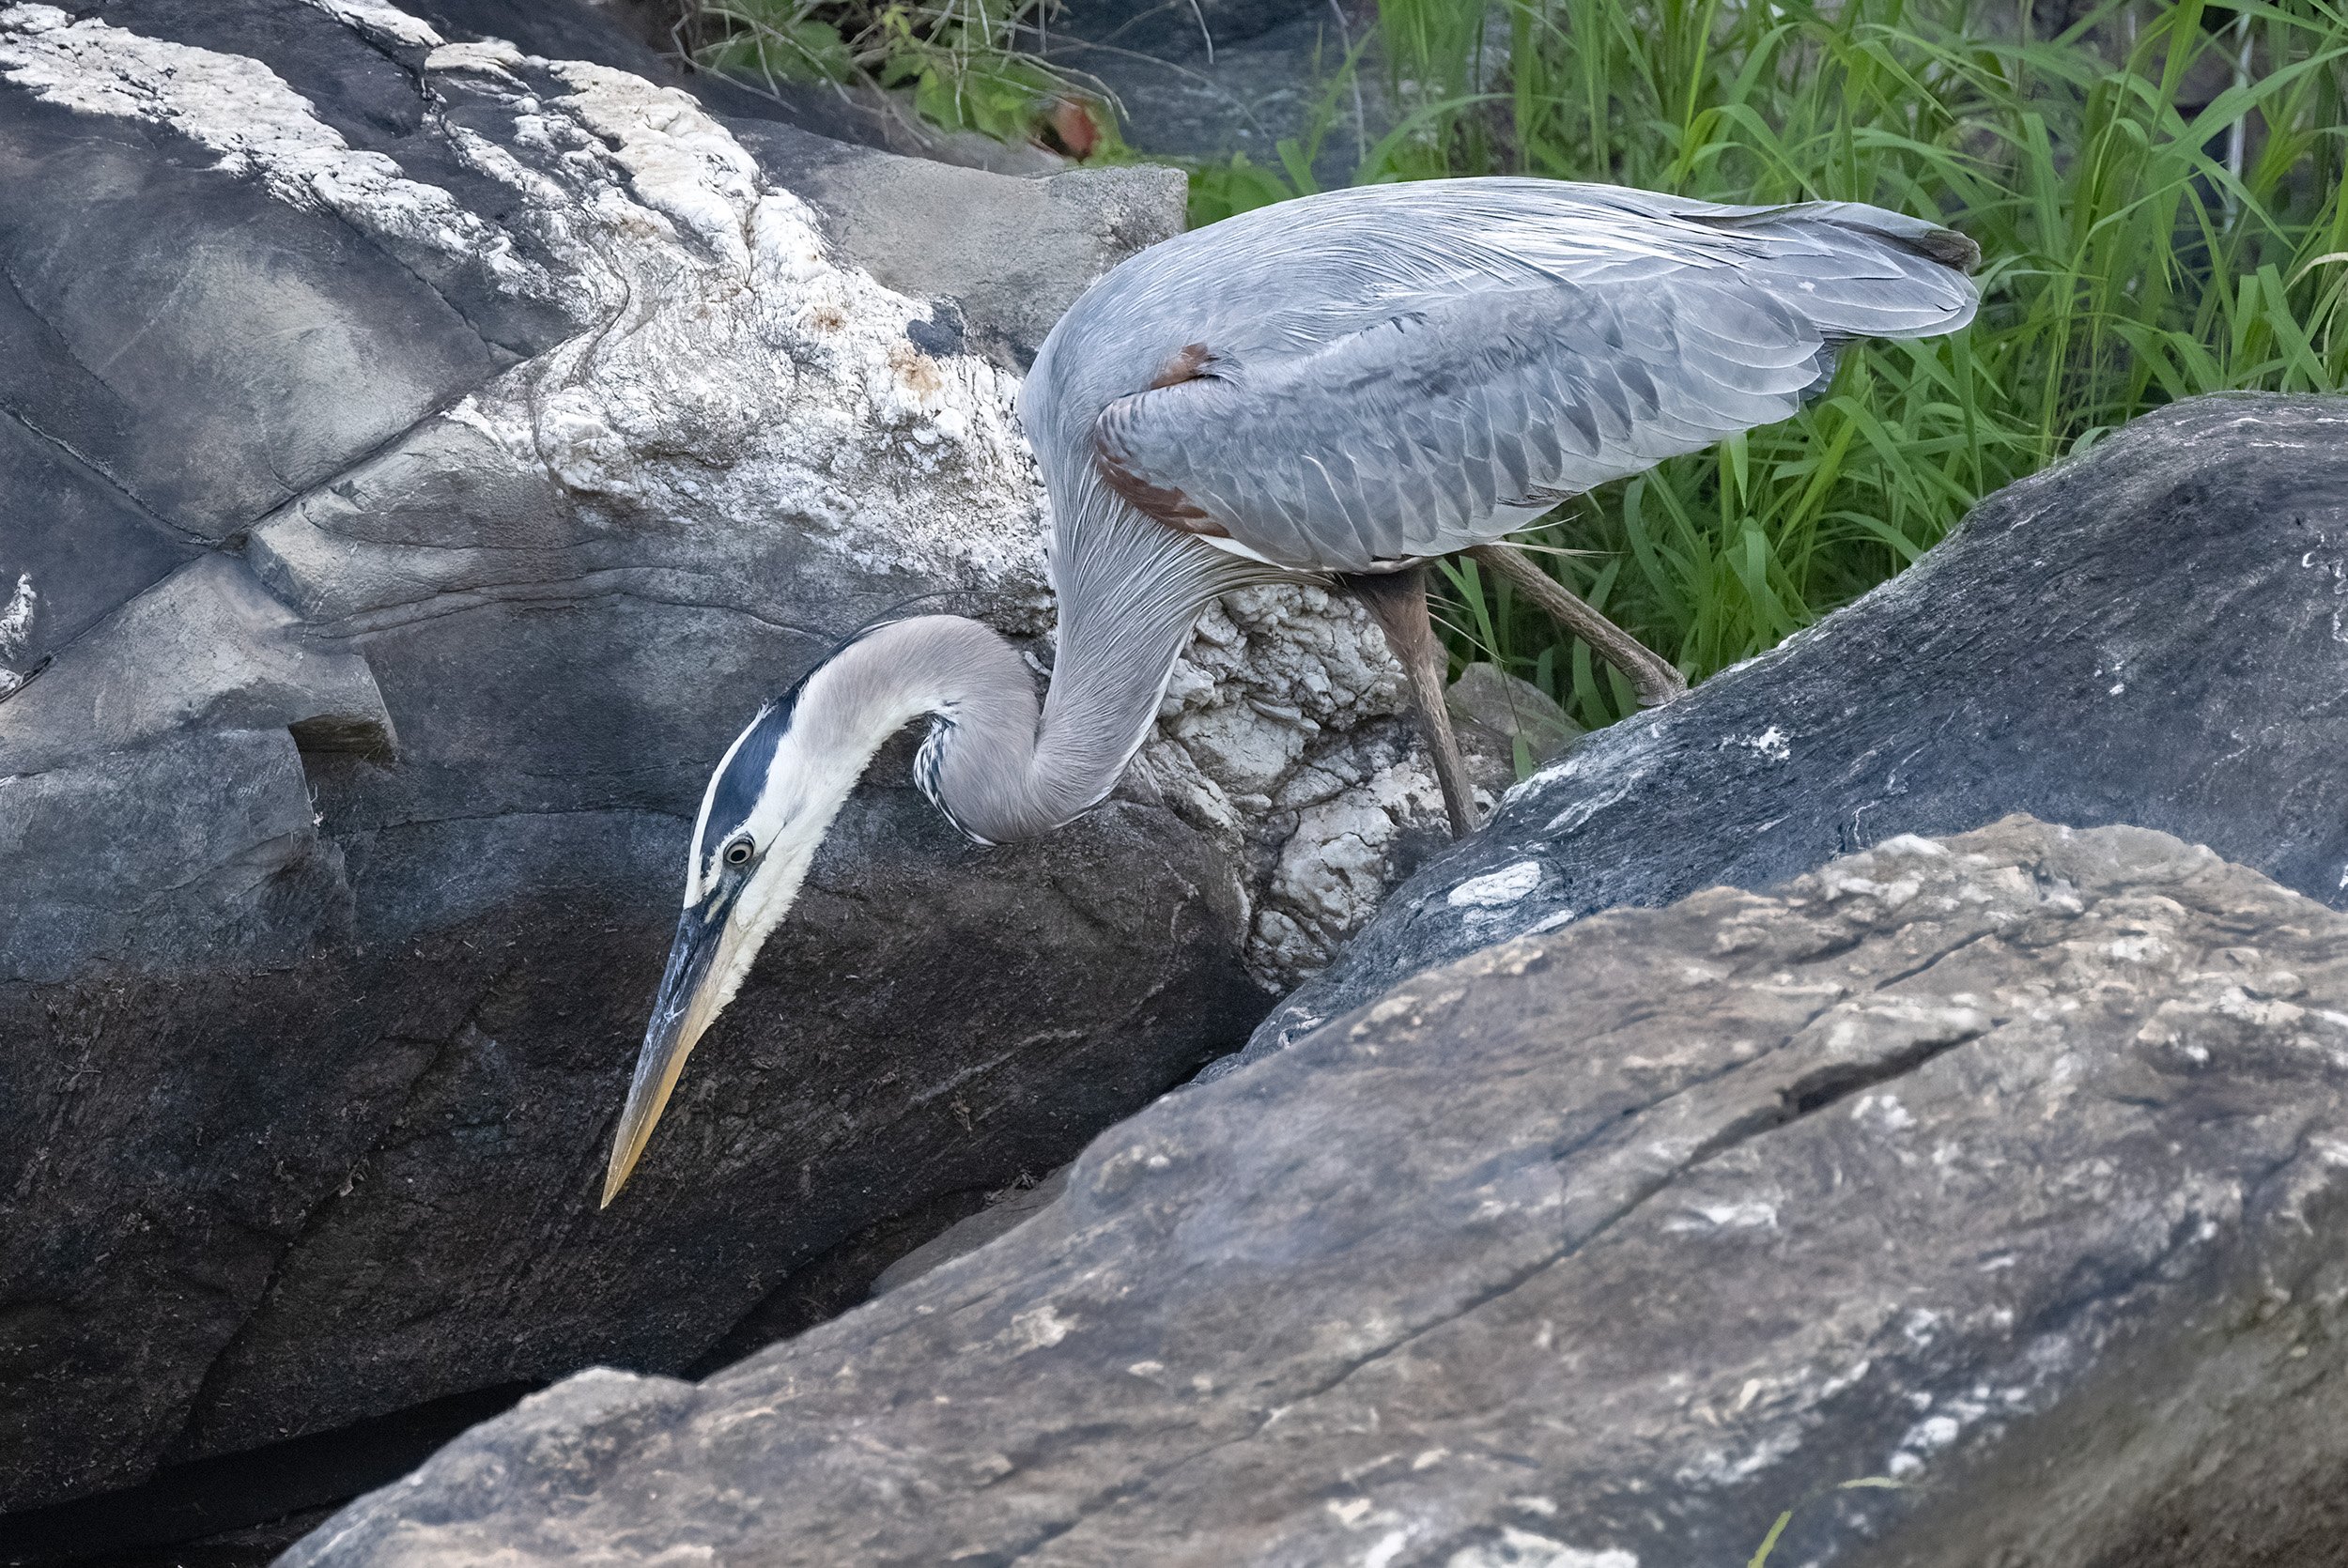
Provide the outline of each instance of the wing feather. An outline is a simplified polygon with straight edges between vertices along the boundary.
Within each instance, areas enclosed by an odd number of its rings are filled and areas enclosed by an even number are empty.
[[[1976,258],[1968,240],[1924,222],[1846,203],[1773,209],[1720,208],[1654,193],[1521,181],[1452,181],[1293,204],[1285,228],[1262,214],[1186,237],[1193,285],[1211,268],[1226,300],[1251,287],[1268,303],[1224,309],[1201,329],[1196,377],[1109,399],[1089,430],[1096,465],[1135,505],[1282,565],[1312,570],[1367,570],[1498,538],[1552,501],[1794,412],[1831,368],[1834,345],[1858,336],[1914,336],[1951,331],[1970,318],[1977,296],[1959,269]]]

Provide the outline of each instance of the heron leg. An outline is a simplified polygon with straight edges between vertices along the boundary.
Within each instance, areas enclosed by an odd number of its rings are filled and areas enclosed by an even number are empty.
[[[1500,543],[1471,547],[1465,553],[1506,577],[1568,632],[1584,639],[1598,654],[1630,679],[1642,707],[1661,706],[1685,694],[1688,684],[1677,669],[1553,578],[1522,550]]]
[[[1414,566],[1390,573],[1346,575],[1338,580],[1361,601],[1381,627],[1389,645],[1403,667],[1420,723],[1424,731],[1455,839],[1466,837],[1477,826],[1473,790],[1445,705],[1446,654],[1433,630],[1429,612],[1426,567]]]

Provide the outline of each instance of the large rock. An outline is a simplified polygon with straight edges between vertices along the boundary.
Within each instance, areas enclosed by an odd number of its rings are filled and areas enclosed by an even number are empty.
[[[1255,1059],[1426,965],[1621,904],[1661,905],[1711,884],[1763,887],[1897,833],[1948,834],[2015,810],[2078,824],[2139,822],[2204,844],[2336,909],[2348,903],[2348,399],[2242,394],[2195,399],[2136,421],[2080,457],[1995,494],[1911,570],[1769,653],[1713,678],[1685,699],[1608,729],[1516,788],[1480,835],[1422,869],[1333,966],[1296,992],[1259,1027],[1246,1056]]]
[[[1364,53],[1349,79],[1343,71],[1350,55],[1373,46],[1377,8],[1352,0],[1070,0],[1054,13],[1039,43],[1045,57],[1067,73],[1107,88],[1120,115],[1124,135],[1135,148],[1213,162],[1241,153],[1260,168],[1281,169],[1284,141],[1314,158],[1321,184],[1342,186],[1395,122],[1382,55]]]
[[[455,1392],[556,1376],[596,1360],[683,1367],[832,1249],[1061,1163],[1091,1134],[1244,1036],[1268,993],[1366,914],[1397,859],[1437,831],[1401,751],[1396,673],[1358,613],[1294,590],[1235,600],[1181,681],[1147,777],[1049,843],[985,853],[962,843],[910,788],[901,746],[842,816],[801,910],[698,1058],[627,1200],[599,1215],[594,1184],[666,942],[689,820],[709,767],[753,708],[864,619],[942,591],[1017,636],[1047,630],[1036,479],[1011,414],[1018,357],[1102,267],[1180,224],[1180,174],[1138,169],[1028,182],[933,170],[704,113],[690,98],[619,69],[442,36],[382,0],[114,0],[98,8],[0,7],[0,1507],[25,1507]],[[1314,945],[1276,940],[1271,873],[1307,813],[1350,798],[1387,825],[1388,845]],[[923,200],[935,254],[913,257],[889,202]]]
[[[2018,817],[1945,843],[1900,837],[1766,895],[1714,888],[1663,911],[1619,910],[1427,971],[1248,1072],[1164,1100],[1101,1138],[1072,1169],[1064,1197],[1001,1240],[700,1385],[599,1370],[467,1434],[414,1475],[348,1508],[290,1554],[291,1568],[649,1561],[1318,1564],[1408,1568],[1665,1568],[1746,1562],[1791,1510],[1771,1562],[1889,1565],[2158,1563],[2172,1568],[2333,1560],[2348,1439],[2348,919],[2171,837],[2127,827],[2075,832]]]

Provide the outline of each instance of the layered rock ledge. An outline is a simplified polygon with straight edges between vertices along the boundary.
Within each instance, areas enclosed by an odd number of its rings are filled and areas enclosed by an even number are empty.
[[[1785,1512],[1783,1561],[1886,1565],[2287,1562],[2329,1550],[2348,1437],[2340,1362],[2348,1238],[2348,919],[2200,848],[2134,827],[2073,831],[2018,817],[1944,842],[1900,837],[1766,894],[1713,888],[1663,910],[1618,910],[1425,971],[1245,1073],[1162,1101],[1099,1139],[1073,1167],[1063,1198],[1003,1238],[700,1385],[604,1371],[581,1375],[467,1435],[414,1475],[348,1508],[294,1550],[289,1568],[645,1561],[1330,1564],[1630,1568],[1746,1562]]]

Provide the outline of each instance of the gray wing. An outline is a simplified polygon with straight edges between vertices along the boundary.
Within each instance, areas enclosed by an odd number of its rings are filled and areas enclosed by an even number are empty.
[[[1781,209],[1723,208],[1636,192],[1513,183],[1506,189],[1367,207],[1295,242],[1322,247],[1311,286],[1329,291],[1332,267],[1371,281],[1352,301],[1330,300],[1341,330],[1318,337],[1270,308],[1257,332],[1229,318],[1166,363],[1151,389],[1111,401],[1091,427],[1092,456],[1103,479],[1147,514],[1284,566],[1360,571],[1500,538],[1565,498],[1791,413],[1831,371],[1833,346],[1855,336],[1922,336],[1963,326],[1974,310],[1970,243],[1947,231],[1874,208],[1821,204]]]

